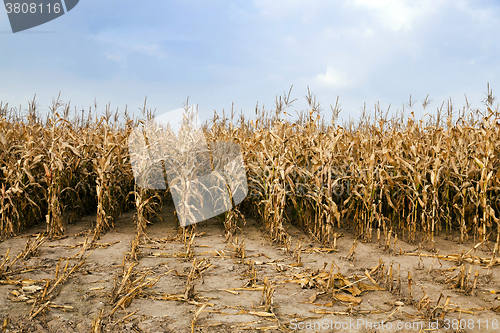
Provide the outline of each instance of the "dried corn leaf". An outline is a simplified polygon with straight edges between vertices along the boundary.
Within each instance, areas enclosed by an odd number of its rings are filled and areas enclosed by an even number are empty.
[[[362,298],[356,297],[349,295],[336,295],[333,297],[337,300],[348,303],[351,303],[355,305],[359,305],[362,301]]]

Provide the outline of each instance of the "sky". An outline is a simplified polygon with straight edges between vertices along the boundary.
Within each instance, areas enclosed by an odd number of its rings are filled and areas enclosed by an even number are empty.
[[[500,1],[398,0],[348,0],[342,1],[320,0],[153,0],[143,1],[121,0],[80,0],[79,4],[67,14],[40,26],[18,33],[12,33],[6,12],[0,12],[0,101],[24,110],[35,95],[42,112],[48,110],[52,100],[61,92],[61,100],[79,110],[88,110],[96,101],[100,112],[109,103],[111,108],[138,114],[146,96],[148,106],[160,114],[182,107],[189,97],[189,104],[198,104],[201,121],[210,118],[214,111],[230,110],[234,102],[234,110],[252,117],[257,104],[269,110],[274,107],[276,95],[281,95],[293,86],[291,97],[298,100],[287,111],[291,114],[307,108],[305,97],[308,88],[315,94],[326,118],[332,114],[330,108],[339,96],[342,119],[357,118],[366,102],[366,111],[372,111],[378,101],[382,110],[400,111],[411,95],[414,102],[413,110],[418,117],[424,114],[421,103],[428,94],[431,102],[426,112],[434,113],[445,100],[451,99],[455,110],[465,105],[465,93],[472,108],[485,108],[482,102],[489,82],[494,94],[500,87]]]

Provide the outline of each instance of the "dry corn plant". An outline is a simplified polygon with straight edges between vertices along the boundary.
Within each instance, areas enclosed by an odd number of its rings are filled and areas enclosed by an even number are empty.
[[[256,285],[258,280],[257,277],[257,272],[255,268],[255,261],[251,260],[250,260],[246,263],[248,264],[248,268],[245,274],[245,275],[250,277],[250,280],[243,286],[246,287],[252,287]]]
[[[346,258],[346,259],[350,261],[354,261],[355,259],[355,251],[358,244],[357,241],[357,239],[355,239],[350,249]]]
[[[28,259],[34,256],[38,255],[38,251],[40,246],[46,241],[46,237],[39,233],[33,242],[30,237],[27,241],[24,250],[22,251],[11,261],[9,256],[10,248],[6,250],[6,253],[0,263],[0,284],[9,283],[9,281],[13,281],[10,276],[24,272],[30,271],[31,269],[26,267],[25,265],[20,268],[15,269],[15,265],[19,260],[23,261]]]
[[[208,304],[209,303],[204,303],[195,313],[191,322],[191,333],[193,333],[195,332],[196,322],[198,318]]]
[[[22,253],[22,260],[26,260],[38,254],[38,250],[43,244],[46,240],[46,237],[42,234],[38,234],[34,241],[31,241],[31,237],[30,239],[29,237],[26,243],[24,251]]]
[[[467,294],[471,294],[477,287],[478,280],[479,274],[479,270],[476,269],[474,275],[472,275],[472,264],[467,271],[463,263],[459,268],[459,272],[455,276],[451,277],[447,277],[444,282],[448,283],[452,282],[451,288],[455,289],[459,289]]]
[[[40,130],[39,126],[30,129],[25,125],[19,124],[15,127],[9,126],[4,127],[5,123],[0,123],[0,216],[1,238],[15,235],[28,226],[33,225],[36,220],[40,218],[45,207],[42,202],[43,194],[43,189],[40,185],[41,180],[40,173],[40,162],[43,157],[42,153],[36,146],[36,135],[38,135]]]
[[[117,278],[115,275],[114,285],[111,294],[111,303],[113,304],[117,302],[118,301],[118,297],[122,294],[122,291],[126,290],[126,285],[131,282],[132,275],[132,271],[137,264],[138,263],[131,263],[126,267],[124,262],[123,264],[122,279],[118,284]]]
[[[134,191],[131,192],[135,198],[135,203],[136,213],[134,217],[137,235],[142,238],[146,237],[146,232],[147,224],[151,223],[150,218],[154,215],[158,215],[160,206],[161,198],[155,189],[165,188],[165,181],[163,169],[161,162],[162,156],[158,152],[151,154],[149,149],[158,149],[158,141],[154,142],[150,145],[146,144],[144,133],[140,132],[134,132],[130,135],[128,143],[130,152],[130,159],[134,172],[135,180]],[[153,131],[146,127],[146,132]]]
[[[98,125],[98,132],[101,138],[96,138],[96,157],[93,161],[94,168],[96,175],[97,218],[93,241],[97,241],[101,233],[114,226],[114,221],[121,212],[120,202],[124,202],[128,193],[126,183],[130,181],[130,170],[127,170],[126,159],[123,150],[127,136],[123,135],[116,127],[111,125],[106,117],[102,117]],[[126,135],[130,131],[125,131]],[[106,109],[107,113],[110,110]]]
[[[372,269],[371,272],[365,271],[365,276],[344,276],[340,271],[340,269],[333,261],[330,270],[326,272],[327,263],[324,264],[323,268],[298,274],[294,274],[293,279],[279,282],[281,283],[293,283],[300,284],[301,288],[308,289],[316,289],[320,290],[310,297],[309,302],[313,304],[317,304],[317,297],[321,295],[328,294],[330,302],[323,305],[332,306],[335,301],[339,301],[346,304],[353,305],[359,305],[362,301],[361,294],[366,291],[379,291],[383,290],[371,275],[377,273],[377,269]],[[336,274],[332,271],[335,266],[337,270]],[[373,284],[368,284],[366,281],[369,281]]]
[[[238,242],[238,237],[235,237],[233,243],[229,244],[229,246],[233,248],[234,252],[234,257],[240,259],[241,259],[241,263],[244,263],[245,255],[245,244],[246,240],[242,238],[240,242]]]
[[[81,156],[74,146],[68,143],[67,134],[71,129],[72,124],[63,118],[57,113],[57,109],[62,105],[58,97],[53,103],[51,108],[52,116],[49,120],[47,138],[47,163],[43,163],[45,171],[45,179],[47,190],[48,211],[46,216],[47,228],[47,233],[50,238],[56,238],[65,234],[65,224],[63,219],[64,205],[62,198],[63,192],[68,191],[75,191],[70,186],[72,175],[72,167]]]
[[[251,127],[255,127],[253,135],[248,138],[251,142],[245,143],[239,141],[238,143],[243,145],[243,152],[248,170],[249,178],[250,196],[255,199],[258,207],[258,211],[266,227],[269,231],[272,239],[283,244],[289,243],[290,235],[286,232],[283,221],[287,218],[284,212],[286,205],[287,187],[292,179],[287,174],[292,172],[293,166],[291,159],[292,156],[287,156],[285,139],[291,132],[291,128],[287,126],[287,122],[279,121],[278,116],[283,111],[278,108],[272,122],[266,123],[266,119],[258,119],[265,123],[252,124],[246,128],[248,133]]]
[[[264,287],[261,299],[261,306],[263,306],[265,312],[273,313],[274,296],[275,288],[276,288],[273,281],[269,281],[267,277],[265,277],[263,283],[264,283]]]
[[[241,220],[244,226],[247,222],[237,206],[246,196],[248,192],[247,185],[246,169],[242,157],[240,145],[234,141],[236,133],[231,121],[227,129],[220,126],[213,126],[211,132],[204,136],[210,138],[216,135],[213,132],[218,130],[216,137],[217,141],[210,142],[210,150],[213,168],[216,172],[224,178],[224,182],[216,182],[221,188],[221,190],[226,190],[230,197],[230,200],[224,200],[230,209],[226,209],[222,217],[222,221],[225,229],[226,242],[232,241],[232,237],[236,235],[237,231],[242,229],[237,225]]]
[[[193,250],[195,245],[194,244],[195,239],[196,235],[196,230],[193,225],[190,229],[189,233],[189,237],[184,238],[185,256],[185,257],[190,259],[194,256],[194,252]],[[187,236],[187,233],[183,234]],[[188,228],[183,228],[184,230]]]
[[[135,239],[131,241],[131,249],[129,253],[127,253],[127,260],[133,260],[137,262],[138,260],[138,256],[142,255],[141,254],[140,250],[140,246],[141,240],[139,235],[137,234],[136,233]]]
[[[237,231],[242,229],[238,225],[239,220],[243,220],[243,225],[247,224],[244,216],[237,207],[234,207],[224,213],[223,222],[225,230],[225,234],[226,242],[232,242],[234,237],[236,237]]]
[[[136,188],[133,193],[135,196],[135,203],[137,211],[134,216],[134,220],[136,228],[136,232],[140,239],[145,240],[147,239],[147,224],[151,224],[151,220],[152,216],[158,216],[161,198],[156,191],[149,190],[142,188]]]
[[[200,277],[202,277],[202,272],[212,266],[208,260],[204,258],[198,261],[195,257],[189,272],[187,276],[187,280],[185,286],[183,296],[183,301],[196,301],[195,286],[195,280]]]
[[[300,239],[297,243],[292,256],[297,264],[300,264],[302,262],[301,259],[301,251],[302,251]]]
[[[114,285],[110,295],[110,297],[112,308],[108,315],[112,317],[119,308],[124,309],[130,305],[134,298],[135,298],[146,293],[145,290],[154,286],[164,274],[161,274],[155,278],[148,278],[153,273],[149,270],[139,271],[133,271],[137,263],[130,263],[126,268],[124,259],[122,278],[119,283],[117,277],[115,277]]]
[[[169,154],[165,162],[166,175],[169,181],[169,188],[176,206],[177,217],[182,228],[228,211],[232,205],[228,190],[228,185],[225,173],[226,161],[231,153],[224,144],[218,145],[211,154],[204,132],[195,126],[196,122],[196,115],[193,108],[186,107],[182,125],[177,133],[170,133],[167,138],[163,141],[168,148]],[[214,168],[224,172],[213,172]],[[215,161],[212,163],[212,156]]]
[[[55,275],[53,279],[46,282],[45,288],[39,290],[39,294],[33,303],[30,313],[30,318],[33,319],[39,314],[52,307],[62,307],[57,305],[53,304],[52,300],[59,294],[61,286],[65,283],[72,274],[80,269],[84,265],[85,261],[83,260],[76,264],[70,269],[68,269],[70,260],[68,259],[63,269],[61,265],[62,260],[59,260],[56,266]]]
[[[14,262],[10,262],[10,256],[9,258],[10,249],[10,247],[6,252],[6,253],[3,257],[3,259],[1,263],[0,264],[0,276],[2,280],[6,279],[8,273],[10,273],[9,271],[11,267],[16,260]]]
[[[40,163],[43,158],[43,150],[39,143],[39,138],[44,136],[43,127],[39,124],[28,125],[23,123],[10,124],[5,118],[0,117],[0,234],[0,238],[16,235],[21,230],[32,225],[42,216],[45,206],[43,202],[44,195],[42,186],[40,185],[42,181],[41,172],[43,168]]]
[[[91,326],[91,333],[102,333],[103,331],[103,323],[104,309],[103,309],[97,313],[92,319]]]

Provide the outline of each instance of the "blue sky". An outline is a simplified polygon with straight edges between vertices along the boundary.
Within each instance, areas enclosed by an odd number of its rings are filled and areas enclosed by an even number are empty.
[[[62,17],[24,32],[12,34],[6,12],[0,13],[0,100],[14,106],[26,106],[36,93],[41,110],[46,110],[55,96],[61,91],[62,100],[78,108],[88,109],[96,98],[100,111],[108,103],[122,111],[127,104],[129,110],[136,113],[148,95],[148,104],[160,114],[181,107],[189,95],[190,103],[198,103],[202,121],[215,111],[229,110],[233,101],[237,111],[253,116],[256,103],[272,108],[276,97],[293,86],[292,97],[298,99],[290,111],[307,108],[304,97],[308,86],[317,96],[326,116],[330,115],[329,105],[334,104],[338,94],[342,105],[341,118],[358,117],[365,101],[369,111],[378,100],[382,109],[399,110],[411,97],[418,103],[414,108],[416,115],[423,115],[421,103],[428,93],[432,103],[427,111],[432,112],[451,96],[455,108],[463,107],[466,94],[473,107],[481,107],[488,81],[494,93],[500,89],[500,1],[444,1],[351,0],[341,1],[319,0],[257,0],[239,1],[151,0],[145,1],[117,0],[82,0],[74,9]]]

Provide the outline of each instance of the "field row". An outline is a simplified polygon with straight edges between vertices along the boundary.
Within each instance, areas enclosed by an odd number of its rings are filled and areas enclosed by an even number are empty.
[[[500,128],[498,108],[494,111],[491,98],[484,112],[461,110],[457,120],[450,105],[446,114],[418,120],[412,116],[388,118],[378,111],[372,120],[367,115],[356,123],[337,124],[338,106],[332,108],[334,116],[331,122],[320,115],[319,103],[309,94],[310,111],[300,114],[298,120],[289,121],[284,111],[290,103],[289,96],[280,97],[273,112],[257,111],[255,119],[215,114],[213,120],[203,125],[203,134],[213,149],[215,142],[229,142],[240,148],[246,171],[249,193],[243,202],[220,215],[228,240],[236,235],[244,220],[244,215],[257,217],[274,240],[289,247],[292,239],[287,230],[290,223],[298,226],[321,242],[332,243],[339,228],[350,228],[365,241],[388,241],[399,238],[411,242],[421,242],[433,249],[435,235],[442,233],[463,242],[472,239],[478,242],[494,242],[493,252],[497,253],[500,233]],[[172,197],[173,183],[168,183],[171,191],[146,189],[135,184],[129,149],[129,136],[140,123],[126,114],[112,113],[108,107],[101,117],[93,109],[86,114],[70,116],[70,107],[56,100],[46,120],[40,118],[34,101],[29,106],[26,116],[21,117],[6,105],[0,105],[0,226],[2,239],[15,235],[25,228],[45,222],[47,235],[53,239],[64,235],[66,226],[86,214],[97,214],[93,242],[112,226],[119,215],[129,209],[136,209],[134,220],[138,237],[146,236],[148,223]],[[206,194],[199,192],[191,206],[206,207]],[[186,177],[204,171],[192,159],[193,165]],[[144,106],[144,121],[151,121],[155,116]],[[186,135],[186,140],[199,140],[195,135]]]

